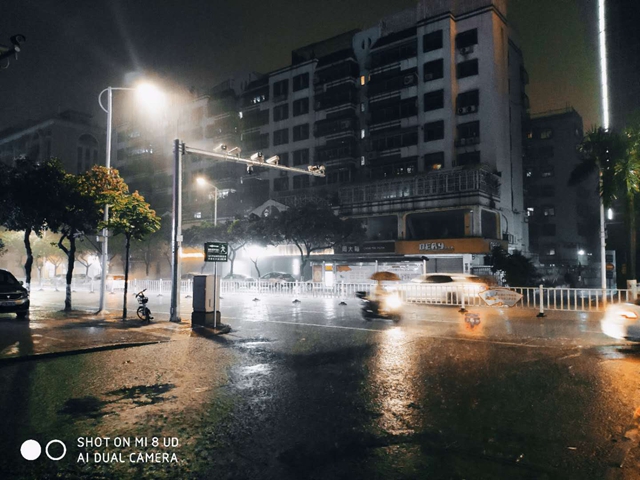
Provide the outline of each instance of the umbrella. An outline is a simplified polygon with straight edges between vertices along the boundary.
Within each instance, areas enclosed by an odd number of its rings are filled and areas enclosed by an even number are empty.
[[[373,274],[370,278],[374,280],[381,281],[397,281],[401,280],[399,276],[394,273],[385,271],[380,271],[382,272],[377,272]]]

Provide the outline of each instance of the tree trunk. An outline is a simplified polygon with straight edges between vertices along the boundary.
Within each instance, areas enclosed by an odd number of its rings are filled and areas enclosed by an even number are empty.
[[[26,228],[24,234],[24,241],[25,249],[27,257],[24,267],[25,272],[25,276],[26,290],[30,291],[31,278],[31,274],[33,262],[33,256],[31,247],[30,242],[30,238],[31,228]]]
[[[634,195],[629,193],[628,198],[629,229],[629,279],[636,279],[636,246],[637,240],[636,223],[634,201]]]
[[[254,259],[256,260],[252,259],[251,260],[253,263],[257,273],[257,278],[260,278],[261,274],[258,265],[258,258]]]
[[[125,265],[124,272],[125,276],[124,281],[123,311],[122,318],[123,322],[127,317],[127,303],[128,283],[129,265],[130,263],[129,258],[130,244],[131,234],[125,234],[126,241],[125,246]]]
[[[75,240],[73,233],[68,234],[64,233],[61,237],[58,243],[59,248],[66,254],[68,262],[67,261],[66,285],[65,304],[64,311],[68,312],[72,310],[71,285],[75,260],[75,253],[76,249]],[[63,244],[64,238],[68,238],[69,242],[69,248],[67,249]]]
[[[230,263],[230,275],[233,276],[234,270],[234,263],[236,255],[236,250],[232,249],[229,249],[229,256],[228,256]]]

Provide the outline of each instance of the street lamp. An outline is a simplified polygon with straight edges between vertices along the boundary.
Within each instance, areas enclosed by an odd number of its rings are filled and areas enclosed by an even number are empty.
[[[215,194],[214,201],[214,226],[217,226],[217,206],[218,198],[219,194],[218,189],[215,185],[212,184],[203,177],[197,177],[196,180],[197,185],[201,187],[208,186],[214,189]]]
[[[162,103],[162,93],[157,88],[150,84],[146,83],[141,83],[136,88],[120,87],[108,87],[100,92],[98,98],[98,102],[103,111],[107,112],[106,155],[105,165],[107,169],[111,169],[112,126],[113,120],[113,91],[136,91],[138,99],[148,104],[153,103],[158,104]],[[98,312],[103,312],[105,309],[105,301],[106,283],[108,259],[108,229],[104,228],[102,234],[103,244],[102,249],[101,270],[101,281],[99,307]],[[107,204],[104,209],[104,222],[107,223],[109,218],[109,205]],[[106,92],[108,93],[107,108],[102,103],[102,96]]]

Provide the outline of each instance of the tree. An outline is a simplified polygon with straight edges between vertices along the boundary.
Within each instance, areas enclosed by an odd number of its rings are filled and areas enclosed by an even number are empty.
[[[277,232],[273,231],[274,224],[269,217],[258,216],[252,213],[248,218],[249,222],[247,228],[247,237],[248,242],[245,246],[248,255],[256,270],[258,279],[261,275],[258,263],[259,259],[259,252],[263,249],[270,245],[275,245],[278,237]]]
[[[132,256],[137,256],[145,265],[145,274],[147,278],[150,276],[151,267],[155,261],[157,264],[167,254],[167,259],[170,266],[171,264],[171,221],[162,221],[160,229],[156,232],[150,235],[143,241],[132,241]]]
[[[535,286],[539,278],[533,263],[519,251],[515,251],[511,255],[498,246],[493,248],[492,253],[492,272],[502,272],[507,285],[520,287],[531,286]]]
[[[112,207],[112,215],[107,225],[110,230],[117,234],[122,234],[125,239],[125,273],[123,307],[123,320],[125,320],[127,315],[128,276],[129,272],[131,239],[141,241],[148,235],[157,232],[160,228],[161,224],[160,219],[140,194],[136,190],[133,194],[125,196],[119,196],[116,203]]]
[[[625,199],[626,223],[629,233],[629,278],[636,278],[636,248],[635,197],[640,190],[640,159],[638,155],[638,145],[640,141],[640,128],[629,128],[622,137],[616,132],[599,128],[591,129],[577,148],[581,156],[581,163],[577,165],[571,173],[569,184],[574,185],[583,181],[597,173],[599,174],[599,192],[603,205],[608,209],[616,199]]]
[[[290,243],[296,246],[299,251],[301,263],[300,274],[300,280],[303,280],[304,270],[309,262],[310,256],[313,252],[333,248],[340,244],[360,242],[364,237],[365,230],[361,222],[354,219],[342,219],[335,215],[331,207],[325,204],[310,203],[288,208],[288,209],[273,217],[273,226],[274,240],[281,243]]]
[[[34,259],[30,239],[32,231],[40,237],[48,222],[48,218],[54,214],[50,200],[62,186],[66,174],[60,161],[53,158],[41,164],[34,163],[24,158],[18,160],[14,169],[5,172],[9,180],[4,198],[2,212],[0,212],[2,224],[9,230],[24,232],[23,239],[26,255],[26,260],[24,266],[26,288],[30,289],[32,267]]]

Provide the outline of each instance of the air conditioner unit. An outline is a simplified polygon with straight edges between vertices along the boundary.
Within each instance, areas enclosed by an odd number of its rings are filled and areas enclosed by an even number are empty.
[[[469,113],[473,113],[478,111],[478,105],[471,105],[467,107]]]
[[[425,73],[424,76],[424,80],[427,81],[433,80],[434,75],[431,73]]]
[[[415,83],[415,79],[414,75],[406,75],[405,77],[404,75],[403,84],[406,86],[412,85]]]
[[[458,107],[457,110],[457,114],[459,115],[463,115],[467,113],[467,107]]]
[[[462,146],[466,145],[467,144],[467,140],[466,138],[463,138],[459,139],[459,145]]]
[[[463,47],[459,49],[459,53],[463,55],[465,55],[473,52],[474,51],[474,47],[472,46],[466,46],[468,47]]]

